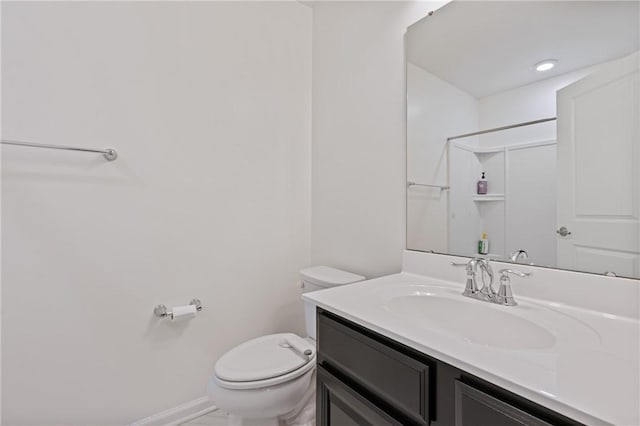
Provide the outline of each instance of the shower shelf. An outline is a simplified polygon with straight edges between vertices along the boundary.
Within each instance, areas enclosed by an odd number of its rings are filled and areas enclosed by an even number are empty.
[[[473,200],[477,202],[498,201],[504,201],[505,199],[505,195],[496,193],[495,194],[489,193],[490,194],[482,195],[474,195]]]

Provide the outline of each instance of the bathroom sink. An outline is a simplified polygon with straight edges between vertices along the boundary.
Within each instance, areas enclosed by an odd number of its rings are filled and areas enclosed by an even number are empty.
[[[441,331],[462,339],[470,343],[504,349],[543,349],[555,346],[556,339],[553,334],[541,326],[529,320],[508,311],[514,307],[494,306],[484,302],[468,299],[459,294],[459,299],[427,292],[420,292],[416,294],[392,297],[384,304],[384,308],[388,311],[419,326]]]

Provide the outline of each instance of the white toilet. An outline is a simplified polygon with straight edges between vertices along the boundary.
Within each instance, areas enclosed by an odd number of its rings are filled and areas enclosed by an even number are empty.
[[[229,425],[283,426],[315,425],[315,417],[316,305],[305,301],[306,339],[291,333],[272,334],[253,339],[239,345],[225,353],[215,364],[214,374],[209,383],[208,394],[219,409],[229,413]],[[365,280],[362,276],[324,266],[317,266],[301,270],[303,292],[315,291]]]

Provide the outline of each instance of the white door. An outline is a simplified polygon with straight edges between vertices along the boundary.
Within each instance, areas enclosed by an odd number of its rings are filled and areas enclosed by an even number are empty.
[[[599,273],[614,272],[619,276],[640,277],[640,120],[639,99],[640,95],[639,56],[638,52],[606,65],[592,74],[558,91],[557,102],[558,159],[557,241],[558,267]]]

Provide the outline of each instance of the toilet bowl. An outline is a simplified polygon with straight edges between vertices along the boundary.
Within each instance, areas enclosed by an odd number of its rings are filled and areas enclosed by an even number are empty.
[[[315,328],[315,305],[305,302],[305,318],[308,336],[304,338],[291,333],[281,333],[257,337],[241,344],[225,353],[215,364],[214,373],[208,385],[208,394],[216,406],[221,410],[229,413],[229,425],[282,426],[311,426],[315,424],[315,365],[316,361]],[[301,270],[303,292],[314,291],[364,280],[362,276],[323,266],[318,266]]]
[[[307,413],[305,420],[305,410],[313,398],[313,389],[315,373],[315,344],[289,332],[264,336],[245,342],[223,355],[216,364],[214,374],[209,384],[209,395],[218,408],[231,414],[237,425],[256,425],[303,424],[307,423],[311,425],[313,421],[313,413]],[[287,422],[288,418],[296,423]],[[296,349],[294,345],[303,350]]]

